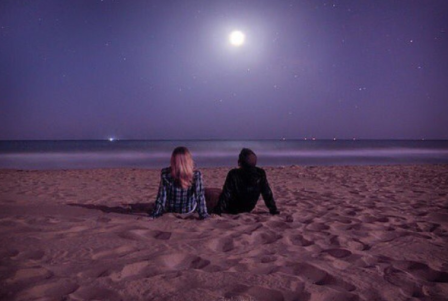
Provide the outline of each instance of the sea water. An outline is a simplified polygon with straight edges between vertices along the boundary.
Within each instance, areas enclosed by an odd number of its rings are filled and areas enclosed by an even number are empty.
[[[448,140],[442,140],[328,140],[260,140],[239,141],[225,140],[173,140],[169,141],[131,140],[97,141],[89,140],[87,141],[0,141],[0,168],[17,169],[74,169],[97,168],[160,168],[169,165],[170,156],[173,149],[178,146],[185,146],[189,148],[198,168],[222,166],[227,167],[236,167],[238,155],[242,148],[250,148],[257,154],[259,166],[320,165],[368,165],[413,164],[448,164]]]

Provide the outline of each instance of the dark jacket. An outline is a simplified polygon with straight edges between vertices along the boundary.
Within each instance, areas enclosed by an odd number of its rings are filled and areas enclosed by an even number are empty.
[[[226,213],[235,214],[243,212],[249,212],[254,209],[261,194],[271,214],[279,214],[274,200],[273,195],[268,183],[265,171],[263,169],[256,167],[245,167],[243,168],[233,169],[228,173],[219,202],[217,210],[218,213]]]

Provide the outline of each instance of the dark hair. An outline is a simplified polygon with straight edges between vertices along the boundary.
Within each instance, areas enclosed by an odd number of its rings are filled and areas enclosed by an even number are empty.
[[[238,164],[242,167],[255,167],[257,162],[257,157],[255,153],[251,150],[247,148],[243,148],[240,153],[239,155]]]

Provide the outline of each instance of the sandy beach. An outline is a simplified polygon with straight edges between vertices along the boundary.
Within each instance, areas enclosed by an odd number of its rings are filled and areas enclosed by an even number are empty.
[[[197,220],[197,216],[184,217],[169,213],[156,220],[150,220],[145,212],[154,204],[161,170],[119,169],[35,171],[17,170],[0,170],[0,300],[230,300],[234,301],[319,300],[347,301],[362,300],[448,300],[448,165],[426,165],[404,166],[389,166],[278,167],[265,169],[281,215],[271,216],[261,200],[251,214],[213,216],[205,221]],[[206,188],[221,188],[229,168],[202,169]]]

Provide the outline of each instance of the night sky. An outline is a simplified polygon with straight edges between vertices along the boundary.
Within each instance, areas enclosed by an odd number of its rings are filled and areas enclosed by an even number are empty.
[[[0,139],[105,139],[112,137],[123,139],[299,139],[312,136],[321,139],[343,138],[392,139],[448,139],[448,0],[359,1],[199,1],[29,0],[1,0],[0,5]],[[245,42],[239,47],[231,45],[228,34],[239,29],[245,36]]]

